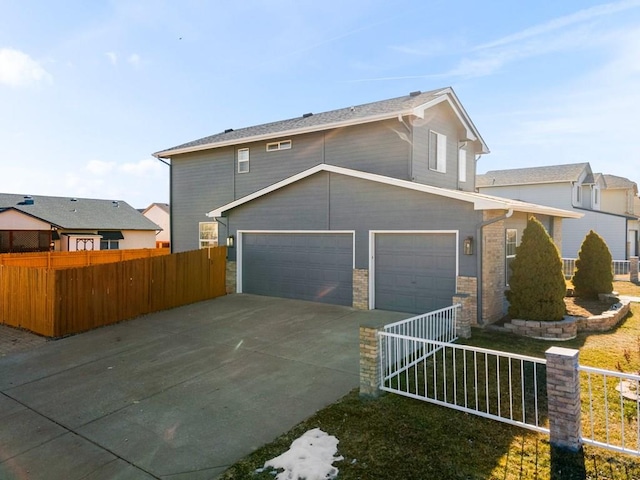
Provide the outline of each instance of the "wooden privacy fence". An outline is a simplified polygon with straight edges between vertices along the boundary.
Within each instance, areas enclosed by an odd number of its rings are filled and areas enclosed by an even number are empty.
[[[225,276],[226,246],[168,255],[78,268],[56,269],[17,267],[0,265],[0,323],[26,329],[48,337],[59,337],[111,324],[145,314],[225,295]]]
[[[82,251],[70,252],[44,252],[22,253],[10,253],[0,254],[0,265],[11,266],[46,268],[70,268],[124,261],[142,258],[146,258],[170,254],[170,250],[166,247],[161,249],[137,249],[115,250]]]

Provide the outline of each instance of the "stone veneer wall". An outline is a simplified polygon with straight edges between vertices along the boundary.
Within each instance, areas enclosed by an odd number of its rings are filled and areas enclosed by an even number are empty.
[[[365,310],[369,310],[369,271],[366,269],[353,269],[353,295],[352,306],[357,309]]]
[[[226,266],[226,294],[237,293],[237,279],[236,275],[237,271],[237,265],[235,261],[228,261],[227,259]]]
[[[501,318],[503,314],[505,283],[505,240],[504,221],[499,221],[485,226],[482,230],[483,242],[482,257],[482,318],[485,324],[493,323]],[[483,211],[483,220],[486,221],[504,214],[502,210]]]
[[[534,321],[515,319],[504,325],[505,329],[515,334],[540,339],[567,340],[575,338],[577,333],[585,331],[608,331],[617,325],[629,313],[630,307],[630,302],[625,300],[619,303],[620,307],[616,309],[609,310],[600,315],[590,317],[586,318],[582,317],[567,317],[561,321]]]

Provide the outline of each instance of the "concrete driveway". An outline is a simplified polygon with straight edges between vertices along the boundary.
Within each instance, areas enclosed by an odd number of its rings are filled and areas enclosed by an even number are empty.
[[[5,479],[200,479],[214,479],[231,464],[358,386],[358,328],[361,323],[386,323],[404,318],[405,314],[378,311],[364,312],[345,307],[239,294],[161,312],[53,342],[0,358],[0,478]]]

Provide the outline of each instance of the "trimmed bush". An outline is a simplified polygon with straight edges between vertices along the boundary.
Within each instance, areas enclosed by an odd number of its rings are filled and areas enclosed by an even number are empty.
[[[595,232],[591,230],[582,243],[578,258],[576,261],[576,268],[572,280],[576,296],[584,298],[597,299],[599,293],[609,293],[613,291],[613,282],[612,257],[608,247],[604,239]]]
[[[521,242],[516,251],[516,256],[511,264],[511,275],[509,281],[510,289],[507,293],[507,297],[510,303],[509,312],[511,318],[542,321],[556,321],[564,319],[565,309],[564,298],[566,291],[566,285],[562,269],[562,261],[557,248],[541,223],[532,216],[527,222],[527,226],[523,233]]]

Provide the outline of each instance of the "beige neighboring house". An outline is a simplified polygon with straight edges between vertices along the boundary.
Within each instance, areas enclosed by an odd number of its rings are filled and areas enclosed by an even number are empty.
[[[122,200],[109,200],[0,193],[0,253],[21,252],[98,250],[156,248],[156,233],[162,228]]]
[[[170,205],[166,203],[153,203],[143,210],[142,209],[142,214],[156,224],[162,228],[156,235],[156,246],[159,248],[169,248],[171,241],[171,228]]]
[[[606,187],[602,192],[602,208],[607,211],[629,216],[627,223],[627,253],[628,257],[639,256],[640,226],[640,199],[638,196],[638,187],[636,183],[624,177],[608,174],[604,174],[603,176]]]

